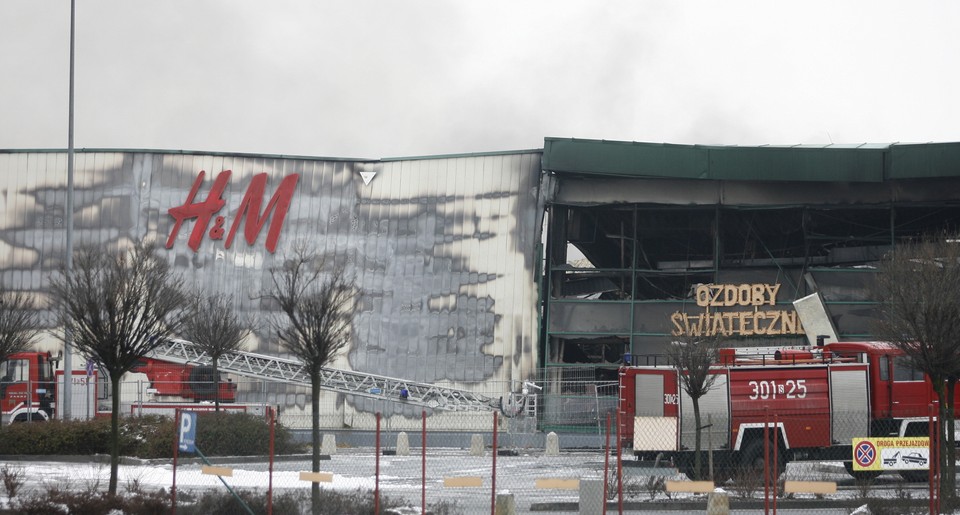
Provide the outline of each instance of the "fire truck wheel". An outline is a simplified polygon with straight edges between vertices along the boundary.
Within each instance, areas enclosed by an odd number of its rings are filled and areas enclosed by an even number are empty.
[[[707,459],[705,451],[703,454],[701,466],[703,473],[698,475],[695,471],[696,469],[695,464],[694,453],[691,452],[680,455],[675,458],[675,464],[680,472],[687,476],[687,478],[693,481],[704,479],[707,474]]]
[[[883,471],[855,471],[853,468],[853,463],[850,461],[843,462],[846,472],[852,477],[856,480],[865,481],[872,480],[880,476]]]
[[[695,471],[694,461],[692,455],[687,455],[682,458],[676,460],[677,469],[689,479],[692,481],[705,480],[709,479],[710,470],[707,460],[706,451],[704,451],[703,461],[700,465],[704,473],[698,475]],[[714,465],[713,472],[713,482],[719,485],[727,482],[730,478],[734,477],[734,471],[728,467],[721,465]]]
[[[762,477],[765,468],[764,457],[764,443],[763,439],[753,439],[745,448],[741,453],[740,460],[741,469],[744,473],[751,474]],[[776,481],[784,472],[786,463],[782,447],[777,454],[777,462],[774,467],[771,467],[770,474],[771,480]],[[773,461],[773,450],[771,446],[770,453],[770,460]]]

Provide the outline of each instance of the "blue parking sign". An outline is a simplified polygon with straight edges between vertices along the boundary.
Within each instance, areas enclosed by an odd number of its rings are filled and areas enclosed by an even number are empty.
[[[196,452],[195,444],[197,421],[197,412],[183,411],[180,415],[179,440],[179,450],[183,452]]]

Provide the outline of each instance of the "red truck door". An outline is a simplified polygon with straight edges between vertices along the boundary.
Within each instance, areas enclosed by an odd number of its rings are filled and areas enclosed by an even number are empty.
[[[870,404],[868,390],[868,371],[866,365],[857,364],[831,367],[830,371],[831,413],[831,429],[833,440],[837,442],[849,442],[854,438],[870,436]]]
[[[890,392],[890,398],[893,416],[897,418],[914,417],[926,417],[928,413],[928,406],[933,399],[933,391],[930,383],[926,378],[923,372],[913,367],[906,356],[893,356],[893,382]]]
[[[12,358],[0,364],[0,405],[3,413],[9,413],[19,405],[27,401],[27,389],[29,377],[29,360],[25,358],[20,359],[16,358]]]

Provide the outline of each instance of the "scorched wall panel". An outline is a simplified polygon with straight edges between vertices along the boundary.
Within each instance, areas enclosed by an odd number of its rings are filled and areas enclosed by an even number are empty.
[[[352,343],[332,366],[421,381],[438,382],[499,396],[521,381],[534,378],[537,359],[537,282],[534,276],[542,210],[539,197],[540,152],[526,152],[425,159],[369,161],[164,152],[80,151],[75,156],[75,245],[109,245],[144,236],[155,238],[172,264],[192,287],[232,294],[239,311],[253,320],[248,350],[284,355],[265,321],[275,315],[261,298],[270,286],[269,270],[297,245],[304,245],[347,267],[347,272],[363,292],[354,314]],[[66,152],[0,151],[0,179],[3,219],[0,226],[0,264],[4,286],[43,293],[50,275],[60,266],[65,252]],[[258,174],[267,174],[260,209],[262,213],[284,177],[299,176],[274,253],[266,247],[273,217],[267,219],[251,244],[244,237],[244,228],[256,219],[240,216],[241,203]],[[220,177],[224,206],[208,220],[189,216],[178,225],[168,210],[187,204],[191,190],[196,188],[192,203],[206,202]],[[243,218],[229,249],[224,235],[216,236],[217,216],[223,216],[219,226],[228,235],[237,218]],[[303,395],[286,397],[280,387],[270,401],[303,403]],[[396,408],[377,404],[376,409],[389,413]],[[345,403],[366,410],[349,398]]]

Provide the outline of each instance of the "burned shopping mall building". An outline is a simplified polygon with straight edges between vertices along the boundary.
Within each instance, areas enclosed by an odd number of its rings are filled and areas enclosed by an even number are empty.
[[[812,335],[796,302],[814,294],[813,310],[826,315],[828,328],[840,339],[869,339],[874,307],[867,291],[877,259],[895,244],[933,231],[956,230],[960,221],[960,143],[922,144],[727,147],[545,138],[543,149],[407,158],[353,159],[187,151],[82,149],[75,154],[74,245],[120,246],[144,237],[157,241],[164,256],[191,286],[232,296],[237,311],[252,320],[244,350],[271,356],[288,356],[262,319],[277,314],[263,296],[273,269],[298,245],[305,245],[345,268],[360,292],[352,317],[350,342],[331,367],[453,387],[497,398],[533,382],[538,388],[533,406],[540,430],[576,426],[595,430],[602,416],[615,404],[617,369],[627,355],[655,353],[677,337],[720,334],[741,346],[805,344]],[[50,329],[54,329],[46,300],[50,278],[64,262],[68,154],[62,150],[0,150],[0,278],[7,289],[34,293]],[[419,416],[421,407],[330,391],[322,399],[325,427],[372,427],[372,413],[381,412],[396,427]],[[308,409],[307,392],[282,384],[240,386],[237,400],[281,405],[287,415]],[[56,354],[60,342],[47,335],[40,345]]]
[[[807,334],[793,302],[818,292],[820,308],[838,339],[870,339],[874,308],[867,287],[874,273],[874,264],[892,245],[933,232],[960,229],[960,143],[920,144],[732,147],[641,143],[546,138],[543,155],[548,218],[544,291],[543,357],[547,377],[565,385],[568,379],[614,384],[624,354],[651,354],[678,337],[720,334],[737,346],[801,345],[817,335]],[[568,388],[571,397],[594,393]]]

